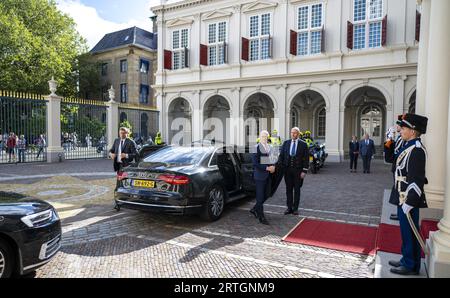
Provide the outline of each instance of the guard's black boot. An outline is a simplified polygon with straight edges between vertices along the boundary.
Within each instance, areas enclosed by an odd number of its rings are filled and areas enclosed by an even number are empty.
[[[413,270],[407,268],[403,266],[401,266],[397,268],[391,268],[390,271],[392,273],[400,275],[418,275],[419,273]]]
[[[249,212],[254,215],[255,218],[257,218],[257,213],[255,209],[253,207]]]
[[[397,268],[401,266],[401,265],[400,261],[394,261],[392,260],[388,262],[389,265],[394,267]]]

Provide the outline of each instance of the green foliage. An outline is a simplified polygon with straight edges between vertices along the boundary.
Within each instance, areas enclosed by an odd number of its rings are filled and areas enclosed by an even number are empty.
[[[60,85],[59,94],[65,96],[77,94],[76,75],[84,71],[80,70],[83,63],[78,63],[78,57],[87,51],[86,42],[75,29],[75,22],[67,15],[60,12],[57,8],[54,0],[0,0],[0,89],[12,90],[45,94],[49,93],[47,82],[53,75]]]
[[[131,138],[132,138],[133,134],[132,131],[132,127],[131,123],[127,120],[124,120],[124,121],[120,123],[119,128],[121,127],[125,127],[129,129],[130,131],[129,135],[127,136]]]

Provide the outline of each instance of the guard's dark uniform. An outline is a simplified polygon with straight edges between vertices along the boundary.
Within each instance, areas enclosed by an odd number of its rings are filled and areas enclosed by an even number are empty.
[[[426,150],[422,143],[420,137],[405,143],[400,147],[396,161],[395,176],[395,184],[393,190],[394,195],[391,195],[390,202],[397,205],[402,241],[402,246],[401,251],[403,256],[399,264],[411,272],[420,273],[421,249],[420,245],[415,235],[401,206],[405,203],[412,207],[410,214],[415,226],[419,231],[419,208],[427,208],[427,204],[424,191],[424,186],[427,182],[425,174],[426,158]],[[422,133],[426,133],[426,128],[427,118],[416,115],[406,114],[400,125],[409,127]],[[397,273],[395,269],[391,269],[392,272]]]

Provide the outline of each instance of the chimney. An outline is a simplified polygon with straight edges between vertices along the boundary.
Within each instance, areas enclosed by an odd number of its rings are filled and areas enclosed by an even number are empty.
[[[157,33],[157,16],[155,15],[153,16],[150,17],[150,18],[152,22],[152,31],[153,33]]]

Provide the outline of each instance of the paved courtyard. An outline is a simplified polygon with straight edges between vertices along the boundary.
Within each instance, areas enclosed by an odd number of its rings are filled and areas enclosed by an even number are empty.
[[[284,216],[285,205],[284,182],[274,196],[267,201],[265,209],[270,226],[261,225],[248,211],[253,204],[254,199],[249,198],[228,205],[223,217],[218,222],[208,223],[195,216],[179,216],[142,212],[122,209],[120,213],[112,209],[114,180],[111,176],[111,162],[107,160],[90,161],[70,161],[54,165],[3,165],[0,177],[0,189],[17,190],[49,200],[58,209],[63,225],[63,247],[53,260],[29,277],[254,277],[373,277],[373,257],[296,244],[285,243],[280,240],[304,217],[346,222],[364,225],[377,225],[380,220],[383,190],[390,187],[391,177],[388,166],[379,161],[374,161],[373,174],[351,173],[347,168],[347,164],[329,164],[317,175],[308,174],[302,192],[299,216]]]

